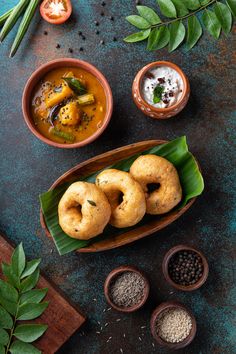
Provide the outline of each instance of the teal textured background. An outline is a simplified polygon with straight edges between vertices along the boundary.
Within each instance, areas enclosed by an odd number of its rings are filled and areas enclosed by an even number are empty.
[[[217,42],[206,33],[195,48],[189,52],[183,47],[170,55],[166,49],[150,53],[146,52],[142,43],[132,45],[125,44],[121,39],[134,30],[123,17],[135,12],[135,0],[107,0],[103,9],[100,1],[73,0],[74,14],[64,26],[52,26],[41,20],[39,14],[34,19],[17,55],[12,59],[7,58],[16,29],[11,32],[0,48],[0,107],[1,180],[0,229],[16,244],[22,240],[28,257],[42,257],[42,270],[88,315],[88,321],[82,330],[73,336],[60,351],[61,354],[70,353],[94,354],[120,353],[120,349],[129,354],[169,353],[164,349],[160,349],[154,342],[150,334],[149,321],[152,310],[162,301],[176,298],[189,306],[196,315],[198,331],[195,341],[187,348],[178,352],[189,354],[236,354],[235,307],[235,259],[236,255],[235,238],[236,233],[235,146],[235,83],[236,55],[235,36],[231,33],[226,39],[224,35]],[[60,258],[51,240],[47,239],[40,226],[38,194],[48,189],[52,182],[68,169],[92,156],[126,144],[147,139],[171,139],[186,134],[190,149],[200,162],[206,184],[205,191],[189,212],[176,222],[161,232],[129,246],[103,253],[78,255],[74,253]],[[37,67],[49,60],[66,56],[87,60],[98,67],[107,77],[114,95],[114,112],[110,125],[102,136],[92,144],[81,149],[64,151],[47,146],[33,136],[24,123],[21,108],[22,91],[29,76]],[[191,98],[183,112],[175,118],[161,122],[145,117],[134,105],[131,94],[132,81],[137,71],[148,62],[164,59],[170,60],[181,66],[189,77],[191,88]],[[132,315],[122,315],[108,310],[103,294],[103,283],[107,274],[115,267],[122,264],[130,264],[138,266],[146,272],[151,282],[151,296],[145,308]],[[164,255],[169,248],[180,243],[186,243],[202,250],[208,259],[210,268],[209,278],[204,287],[193,293],[178,292],[168,286],[161,273],[161,263]],[[0,0],[0,14],[17,2],[12,0]],[[100,22],[100,34],[96,35],[95,19]],[[84,42],[78,34],[81,29],[86,37]],[[156,3],[148,0],[141,3],[148,5]],[[72,54],[67,51],[70,47],[74,49]],[[102,38],[106,45],[98,44]],[[105,17],[100,16],[101,11],[105,11]],[[56,50],[57,42],[62,46]],[[114,15],[114,22],[108,18]],[[85,51],[78,51],[82,45]],[[48,36],[42,34],[46,29]],[[114,35],[118,41],[113,41]]]

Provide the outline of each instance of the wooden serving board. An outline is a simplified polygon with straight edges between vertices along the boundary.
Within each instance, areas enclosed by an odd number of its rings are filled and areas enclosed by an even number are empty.
[[[34,345],[45,354],[53,354],[67,341],[76,330],[78,330],[85,321],[85,317],[81,314],[80,310],[66,300],[62,294],[51,281],[49,282],[44,276],[40,276],[40,279],[38,285],[39,288],[48,288],[48,292],[45,298],[45,300],[50,302],[48,307],[42,315],[34,322],[47,324],[48,328],[44,335]],[[3,261],[9,263],[13,251],[13,247],[6,238],[6,237],[0,234],[0,263]],[[0,268],[0,277],[4,276],[3,275]]]

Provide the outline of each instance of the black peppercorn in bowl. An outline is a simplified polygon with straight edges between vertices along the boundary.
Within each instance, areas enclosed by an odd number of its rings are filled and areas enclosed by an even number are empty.
[[[185,245],[179,245],[172,248],[168,251],[164,257],[162,264],[162,268],[164,276],[168,283],[175,288],[179,290],[186,291],[192,291],[197,289],[201,287],[206,281],[208,276],[209,270],[208,263],[204,255],[199,251],[189,246]]]
[[[128,313],[136,311],[142,307],[145,303],[149,295],[150,286],[147,278],[143,272],[132,266],[128,266],[124,265],[114,269],[109,273],[105,281],[104,286],[104,293],[108,304],[116,310],[122,312]]]

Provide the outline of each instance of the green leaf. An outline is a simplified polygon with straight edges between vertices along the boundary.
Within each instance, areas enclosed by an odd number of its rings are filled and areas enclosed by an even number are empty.
[[[26,266],[24,271],[21,276],[21,280],[22,279],[32,274],[36,269],[39,265],[41,261],[41,259],[36,259],[31,261],[30,261],[26,263]]]
[[[175,50],[183,41],[184,40],[186,31],[184,26],[182,22],[178,21],[174,22],[169,25],[170,36],[169,47],[169,52],[171,52]]]
[[[32,320],[40,316],[44,311],[47,307],[49,303],[48,302],[44,302],[42,303],[36,304],[31,303],[20,305],[18,310],[17,319],[20,320]]]
[[[21,276],[22,273],[25,267],[25,255],[22,243],[20,243],[16,248],[13,253],[11,260],[12,268],[13,272],[17,275],[15,276]]]
[[[5,299],[0,295],[0,303],[4,309],[12,315],[14,316],[16,313],[17,308],[17,304],[9,301]]]
[[[200,38],[202,34],[202,27],[197,17],[196,16],[192,16],[188,18],[188,22],[187,41],[187,45],[188,49],[189,49],[193,48]]]
[[[20,304],[31,303],[38,303],[46,296],[48,289],[46,288],[42,289],[34,289],[24,293],[24,294],[21,295],[20,300]]]
[[[11,265],[9,265],[3,262],[2,265],[2,271],[5,276],[10,284],[15,287],[19,289],[20,284],[20,280],[18,276],[15,275],[12,269]]]
[[[24,343],[19,340],[17,340],[13,342],[10,348],[10,353],[15,354],[41,354],[42,352],[40,351],[32,345],[27,343]]]
[[[190,10],[195,10],[201,7],[201,5],[199,1],[200,0],[182,0],[186,7]]]
[[[136,15],[129,15],[131,16],[127,16],[126,19],[128,22],[139,29],[146,29],[150,27],[150,23],[145,20],[145,19],[140,16]]]
[[[3,347],[0,343],[0,354],[6,354],[4,346]]]
[[[142,41],[146,39],[149,35],[151,31],[151,29],[149,29],[147,30],[142,31],[135,33],[134,33],[130,35],[125,38],[124,37],[124,41],[128,43],[132,43]]]
[[[148,41],[147,49],[150,51],[157,50],[162,48],[166,46],[169,42],[170,34],[169,35],[169,30],[167,26],[160,26],[162,27],[152,29],[152,30],[149,36]]]
[[[188,14],[189,12],[187,8],[183,2],[182,0],[172,0],[172,2],[173,2],[177,12],[177,16],[180,17],[182,17]]]
[[[11,317],[7,311],[1,306],[0,307],[0,327],[3,328],[7,329],[11,329],[13,325],[13,321]]]
[[[230,32],[232,25],[232,16],[230,11],[227,5],[223,4],[224,3],[217,2],[214,7],[214,11],[218,19],[225,34],[227,34]]]
[[[152,25],[158,24],[161,23],[161,20],[157,13],[151,8],[146,6],[137,6],[137,10],[138,10],[140,16],[144,18],[146,20]]]
[[[173,18],[177,17],[177,14],[176,9],[172,1],[170,0],[157,0],[157,2],[160,8],[161,13],[165,16],[169,18]]]
[[[18,293],[16,289],[11,285],[9,283],[5,282],[4,281],[0,279],[0,296],[5,299],[9,301],[17,303],[18,299]]]
[[[216,39],[218,39],[220,35],[221,29],[221,25],[218,19],[217,18],[215,13],[209,10],[206,10],[203,15],[202,17],[203,23],[206,28],[211,35]]]
[[[37,268],[34,272],[23,280],[20,287],[22,293],[26,292],[34,288],[36,285],[38,281],[39,277],[39,269]]]
[[[9,340],[9,336],[7,332],[8,331],[4,331],[6,330],[0,328],[0,344],[3,345],[7,345],[7,344]]]
[[[153,103],[155,104],[160,102],[162,98],[162,95],[164,91],[164,87],[163,87],[159,85],[157,85],[154,90],[153,93]]]
[[[13,333],[15,337],[22,341],[27,343],[31,343],[36,340],[43,335],[43,333],[47,330],[48,326],[47,325],[35,324],[28,324],[24,325],[18,325],[15,329],[14,333]]]
[[[235,18],[236,16],[236,0],[227,0],[226,2],[232,13]]]
[[[63,77],[63,79],[74,92],[78,95],[82,95],[87,93],[87,90],[83,83],[78,79],[76,78]]]
[[[207,5],[211,0],[200,0],[201,7],[202,6]]]
[[[197,164],[195,159],[189,151],[186,141],[186,137],[182,136],[174,140],[143,152],[124,159],[120,162],[106,167],[117,169],[128,172],[132,163],[134,162],[136,158],[142,154],[155,154],[164,157],[174,165],[178,172],[183,192],[183,199],[177,208],[178,210],[185,206],[189,200],[201,194],[204,188],[203,178]],[[86,246],[108,238],[112,238],[117,236],[125,231],[108,225],[105,228],[102,235],[96,237],[91,241],[84,241],[73,239],[64,233],[59,224],[58,219],[58,204],[62,196],[71,184],[71,178],[69,181],[55,188],[40,195],[40,201],[42,210],[46,224],[52,236],[57,249],[60,255],[63,255]],[[80,179],[94,184],[97,174],[102,171],[97,171],[96,173]],[[143,226],[154,219],[150,216],[146,215],[140,223],[139,226]]]

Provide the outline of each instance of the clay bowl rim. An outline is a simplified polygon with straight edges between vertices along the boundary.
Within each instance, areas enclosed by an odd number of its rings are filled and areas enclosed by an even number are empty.
[[[157,62],[152,62],[143,67],[137,74],[135,77],[136,79],[138,75],[137,84],[137,86],[138,94],[142,100],[139,102],[147,108],[150,108],[152,112],[159,113],[168,113],[179,107],[185,98],[188,93],[188,90],[190,93],[190,86],[189,81],[186,75],[183,71],[179,66],[172,62],[166,61],[155,61]],[[184,86],[182,95],[179,101],[178,101],[173,105],[169,107],[165,108],[158,108],[153,106],[149,104],[145,101],[141,92],[141,86],[143,78],[147,71],[156,66],[168,66],[170,67],[179,73],[183,81]],[[158,119],[164,119],[162,118],[164,117],[160,118]]]
[[[193,291],[199,289],[206,281],[208,277],[209,272],[209,268],[208,263],[206,258],[201,251],[198,250],[190,246],[181,244],[173,247],[166,253],[163,259],[162,266],[162,270],[165,278],[168,283],[175,288],[182,291]],[[169,274],[168,269],[169,262],[173,255],[180,251],[186,251],[184,250],[189,250],[194,252],[198,254],[201,258],[203,263],[203,274],[201,278],[194,284],[186,286],[177,284],[171,279]]]
[[[170,349],[175,350],[183,348],[189,345],[194,339],[196,335],[197,329],[197,325],[195,317],[191,310],[187,307],[181,303],[177,301],[168,301],[162,303],[156,307],[151,316],[150,324],[152,336],[154,337],[158,344],[164,347],[166,347]],[[189,334],[182,342],[176,343],[171,343],[167,342],[164,340],[157,334],[156,329],[156,322],[157,318],[161,315],[161,313],[169,309],[173,309],[175,308],[179,308],[184,310],[188,313],[191,318],[192,323],[192,327]]]
[[[82,147],[91,143],[101,135],[107,127],[110,121],[113,111],[113,97],[111,89],[109,84],[105,76],[93,65],[86,61],[81,60],[72,58],[62,58],[50,61],[42,65],[31,74],[25,85],[22,97],[22,106],[23,116],[26,123],[31,132],[39,139],[43,142],[51,146],[58,148],[62,148],[69,149]],[[92,135],[83,141],[70,144],[57,143],[43,136],[36,128],[33,122],[33,118],[31,117],[30,108],[29,108],[32,92],[35,86],[39,81],[42,78],[50,71],[59,67],[63,67],[64,66],[79,67],[87,71],[95,76],[99,81],[103,87],[106,97],[106,114],[103,121],[102,127],[98,130]]]
[[[140,270],[134,266],[124,265],[116,268],[111,271],[108,275],[104,283],[104,291],[105,297],[109,305],[116,310],[120,312],[126,313],[130,313],[136,311],[142,307],[146,302],[148,298],[150,290],[150,286],[149,281],[143,271]],[[125,272],[134,272],[141,276],[144,280],[145,282],[144,295],[142,300],[137,304],[131,307],[126,308],[115,305],[110,298],[109,294],[109,290],[111,282],[120,274],[124,273]]]

